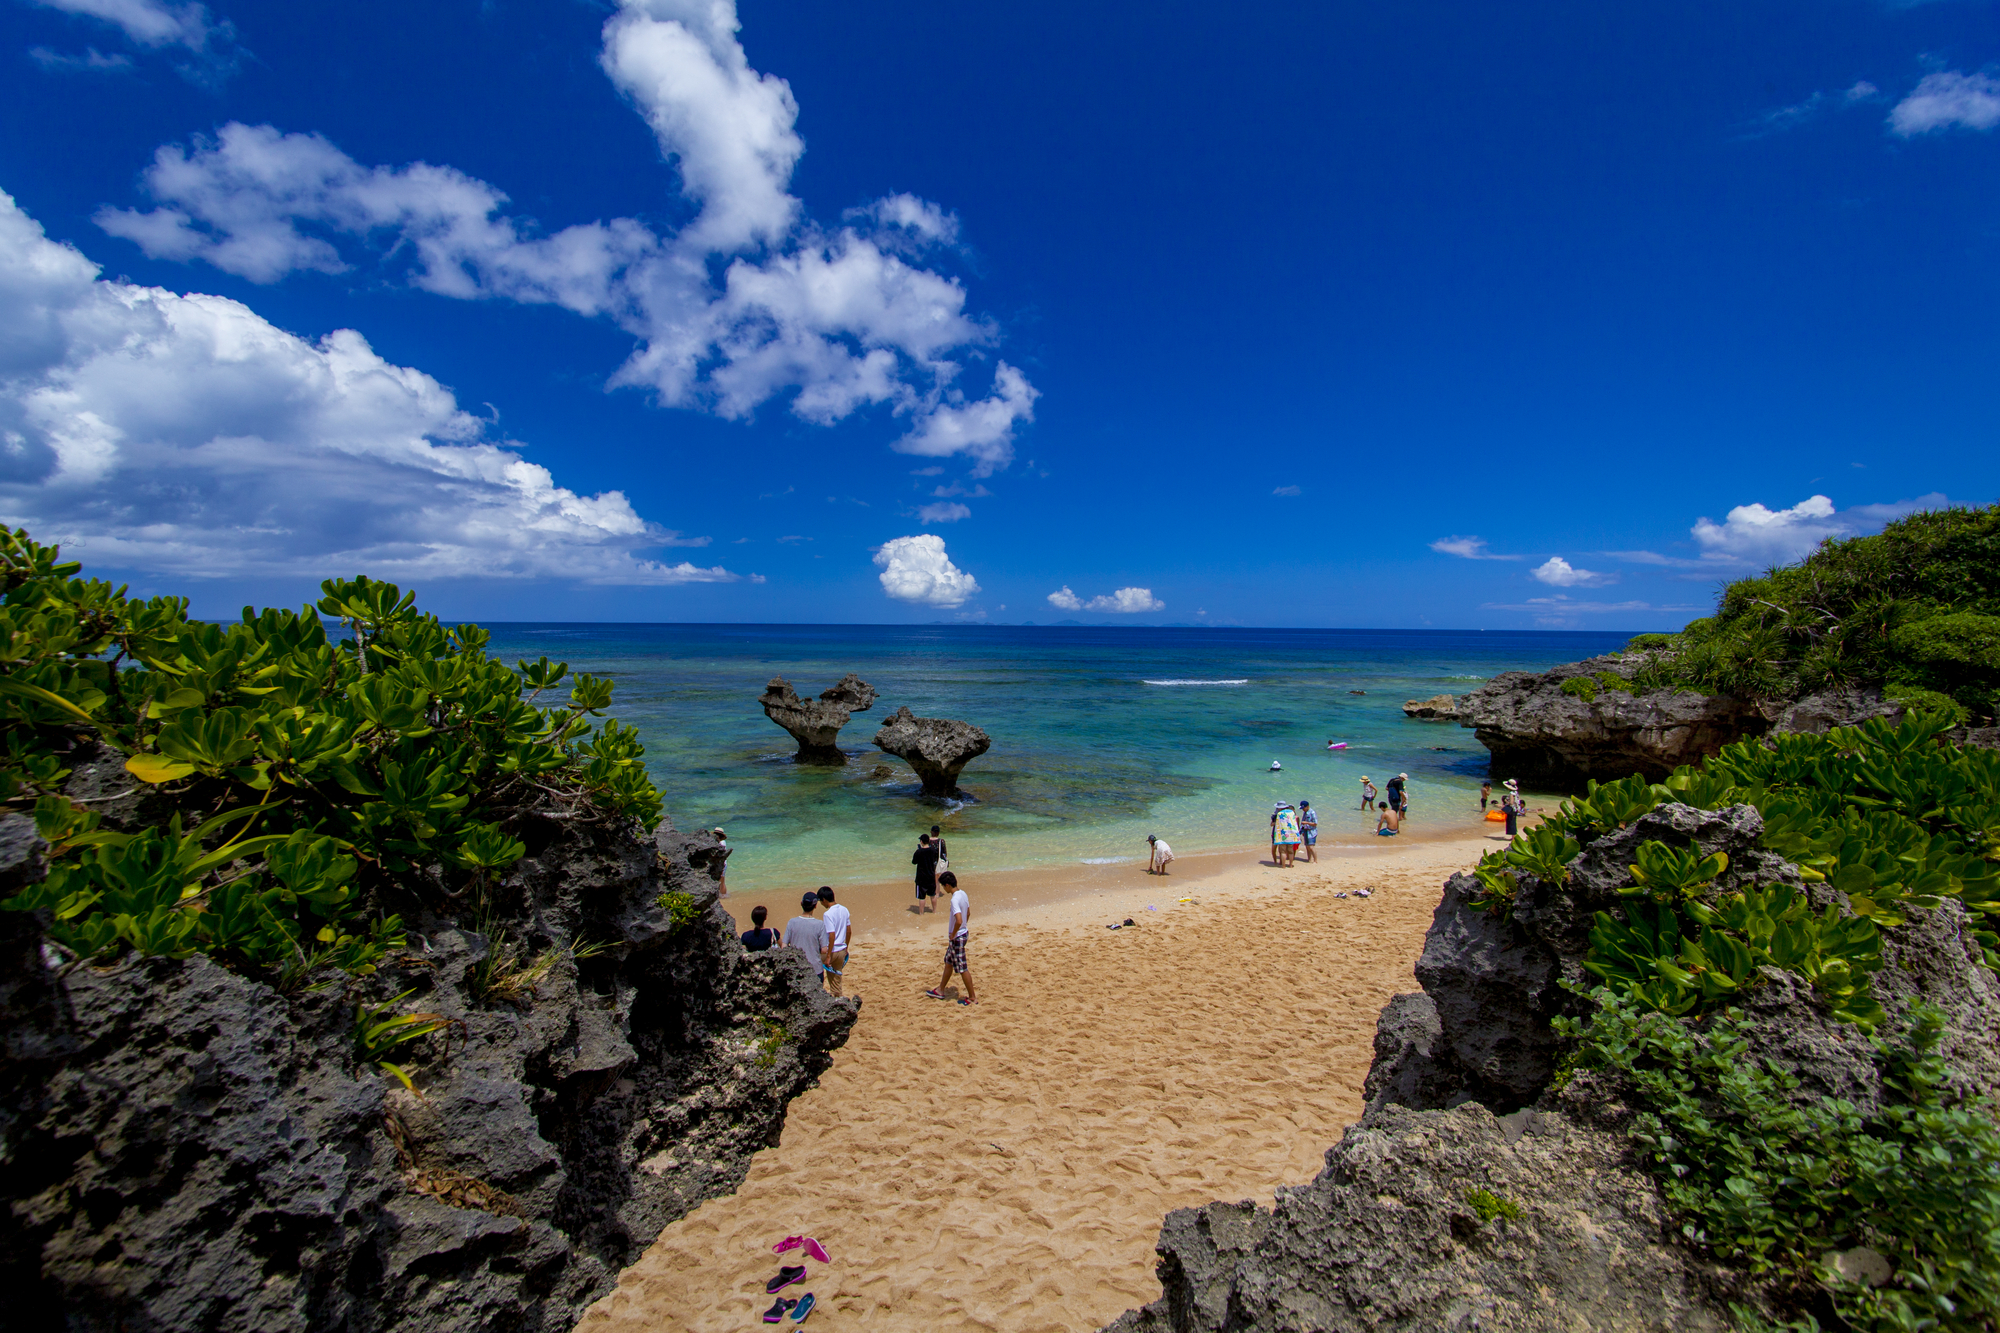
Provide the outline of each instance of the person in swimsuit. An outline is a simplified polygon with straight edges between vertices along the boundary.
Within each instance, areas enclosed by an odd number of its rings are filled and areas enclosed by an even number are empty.
[[[1362,789],[1362,800],[1360,809],[1367,810],[1375,808],[1377,790],[1367,776],[1363,776],[1360,780]]]
[[[1483,815],[1489,807],[1491,796],[1492,784],[1490,779],[1482,782],[1480,790],[1480,803]]]
[[[1379,810],[1377,831],[1378,836],[1394,836],[1398,833],[1402,817],[1401,813],[1392,806],[1386,804]]]

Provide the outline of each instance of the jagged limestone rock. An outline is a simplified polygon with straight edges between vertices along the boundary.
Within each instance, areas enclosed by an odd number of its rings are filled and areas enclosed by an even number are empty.
[[[991,741],[986,732],[971,724],[955,720],[915,717],[905,705],[887,719],[874,738],[875,746],[906,761],[922,781],[922,797],[944,800],[962,795],[956,781],[968,761],[988,751]]]
[[[1405,717],[1427,720],[1454,720],[1457,716],[1457,698],[1449,694],[1439,694],[1427,699],[1406,701],[1402,706]]]
[[[799,747],[794,762],[842,766],[847,758],[837,745],[837,734],[855,712],[867,711],[874,703],[878,692],[851,672],[814,700],[802,699],[783,677],[774,677],[759,700],[767,716],[793,736]]]

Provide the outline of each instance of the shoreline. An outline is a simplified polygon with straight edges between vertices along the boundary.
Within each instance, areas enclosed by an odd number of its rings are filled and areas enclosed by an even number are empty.
[[[1077,914],[1074,905],[1097,905],[1108,913],[1134,896],[1181,897],[1175,889],[1214,887],[1217,880],[1245,871],[1264,871],[1274,883],[1348,866],[1393,862],[1421,849],[1460,842],[1483,851],[1505,845],[1504,826],[1475,816],[1437,825],[1411,824],[1393,839],[1351,833],[1329,836],[1323,827],[1318,860],[1280,869],[1271,862],[1269,845],[1249,845],[1177,855],[1165,877],[1148,874],[1143,854],[1128,859],[981,872],[977,867],[975,839],[961,840],[970,855],[952,857],[952,867],[971,899],[975,922],[1005,925],[1044,918],[1055,908],[1066,918]],[[902,936],[943,930],[949,894],[937,899],[939,912],[918,911],[912,878],[833,885],[837,900],[852,913],[852,943],[878,943]],[[720,903],[742,931],[749,929],[751,907],[762,903],[769,910],[767,924],[779,928],[798,911],[799,895],[820,886],[802,882],[794,888],[731,891]]]

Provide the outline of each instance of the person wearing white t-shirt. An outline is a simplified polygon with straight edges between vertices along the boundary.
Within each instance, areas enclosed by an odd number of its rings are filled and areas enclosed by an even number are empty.
[[[964,986],[965,995],[958,1000],[961,1005],[976,1004],[976,993],[967,967],[966,949],[969,932],[969,899],[964,890],[960,889],[954,872],[946,872],[938,877],[938,887],[951,890],[947,932],[947,948],[943,973],[938,987],[925,993],[932,998],[944,999],[949,998],[944,990],[955,972]]]
[[[835,894],[830,886],[822,886],[816,895],[825,908],[822,919],[829,938],[829,960],[825,969],[824,978],[828,991],[835,996],[843,995],[843,972],[849,954],[850,914],[847,908],[836,903]]]

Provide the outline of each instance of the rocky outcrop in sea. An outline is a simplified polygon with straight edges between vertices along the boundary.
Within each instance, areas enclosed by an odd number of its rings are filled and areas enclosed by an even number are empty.
[[[1401,707],[1406,717],[1424,720],[1456,720],[1458,699],[1450,694],[1440,694],[1427,699],[1406,701]]]
[[[991,741],[986,732],[964,721],[915,717],[905,705],[887,719],[872,741],[877,747],[904,760],[920,776],[923,797],[936,800],[964,797],[956,782],[966,763],[989,750]]]
[[[802,699],[782,676],[774,677],[758,700],[768,718],[791,734],[799,746],[794,762],[834,766],[846,764],[846,756],[837,746],[837,734],[854,713],[870,710],[877,697],[877,691],[851,671],[814,700]]]
[[[1310,1184],[1279,1190],[1273,1205],[1220,1202],[1168,1214],[1157,1246],[1162,1298],[1113,1322],[1105,1333],[1248,1333],[1420,1330],[1726,1330],[1737,1326],[1728,1304],[1749,1298],[1747,1279],[1688,1244],[1632,1150],[1632,1109],[1618,1085],[1588,1069],[1558,1078],[1551,1018],[1583,1003],[1561,983],[1580,983],[1593,913],[1618,901],[1638,844],[1649,839],[1731,856],[1718,887],[1801,882],[1796,867],[1758,846],[1763,818],[1748,805],[1710,812],[1668,804],[1588,846],[1563,885],[1525,876],[1511,920],[1471,907],[1479,885],[1465,872],[1448,881],[1416,971],[1423,992],[1395,997],[1381,1013],[1363,1115],[1326,1154],[1326,1166]],[[1941,1050],[1957,1087],[1980,1094],[2000,1090],[2000,988],[1969,935],[1964,908],[1952,899],[1885,931],[1875,993],[1893,1018],[1923,1000],[1946,1016]],[[1853,1028],[1830,1018],[1797,977],[1770,968],[1743,1000],[1752,1059],[1795,1077],[1794,1105],[1843,1098],[1867,1116],[1883,1099],[1882,1066]],[[1802,885],[1818,907],[1839,899],[1826,884]]]
[[[859,1001],[829,998],[793,950],[746,954],[718,903],[714,836],[680,834],[664,820],[649,839],[549,810],[516,830],[530,850],[495,886],[490,912],[408,919],[409,945],[371,978],[312,973],[288,993],[229,971],[206,956],[130,958],[106,968],[74,963],[44,941],[36,914],[0,912],[0,1265],[9,1330],[264,1333],[269,1330],[567,1330],[668,1223],[740,1184],[755,1151],[777,1140],[789,1101],[815,1082],[855,1021]],[[388,1055],[413,1086],[360,1050],[356,1026],[405,1013],[433,1014],[447,1026]],[[43,844],[23,817],[0,820],[0,897],[41,876]]]

